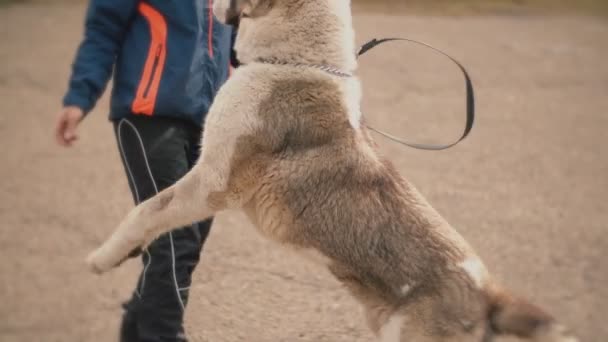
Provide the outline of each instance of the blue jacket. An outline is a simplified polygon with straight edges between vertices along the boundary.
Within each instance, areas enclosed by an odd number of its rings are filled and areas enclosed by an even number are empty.
[[[63,100],[64,106],[71,105],[81,107],[86,114],[92,109],[103,93],[110,78],[114,76],[111,100],[110,119],[118,119],[133,114],[178,117],[200,125],[210,106],[217,91],[229,76],[234,33],[231,27],[221,24],[214,16],[212,10],[212,0],[90,0],[85,22],[85,35],[74,60],[68,91]]]

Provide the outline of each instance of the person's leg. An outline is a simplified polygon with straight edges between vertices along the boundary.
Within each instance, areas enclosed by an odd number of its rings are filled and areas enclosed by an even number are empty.
[[[198,262],[201,248],[207,236],[211,220],[204,223],[199,223],[162,235],[149,246],[142,256],[144,266],[132,298],[125,306],[126,311],[121,329],[121,341],[140,341],[144,342],[171,341],[186,341],[183,325],[184,310],[187,300],[192,273]],[[176,120],[150,117],[133,117],[115,122],[115,131],[120,151],[135,202],[140,203],[173,184],[188,172],[192,165],[191,160],[188,126]]]
[[[178,282],[183,286],[180,290],[184,304],[186,304],[189,296],[189,290],[192,278],[192,273],[198,264],[203,246],[209,234],[213,220],[210,219],[205,221],[194,223],[191,230],[179,230],[173,232],[173,238],[176,250],[176,274]],[[192,124],[185,124],[187,136],[186,156],[189,170],[194,166],[200,155],[200,146],[202,129]]]

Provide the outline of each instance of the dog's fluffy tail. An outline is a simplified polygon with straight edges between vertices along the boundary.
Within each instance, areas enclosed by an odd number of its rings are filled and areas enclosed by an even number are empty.
[[[532,341],[539,342],[578,342],[578,339],[573,336],[550,315],[538,307],[526,300],[513,295],[496,286],[492,286],[486,290],[489,302],[488,319],[493,331],[499,335],[512,335]]]

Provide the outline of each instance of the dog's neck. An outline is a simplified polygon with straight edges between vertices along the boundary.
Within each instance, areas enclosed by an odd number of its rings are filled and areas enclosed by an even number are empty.
[[[261,58],[254,61],[257,63],[276,65],[280,65],[289,66],[302,69],[308,68],[312,69],[316,69],[324,72],[333,76],[345,78],[353,77],[353,74],[330,65],[318,64],[292,63],[277,59],[265,59]]]
[[[259,41],[254,54],[250,54],[247,62],[264,61],[274,64],[280,64],[304,66],[316,66],[320,69],[334,70],[338,74],[350,75],[356,70],[357,64],[355,48],[355,39],[349,2],[341,1],[328,1],[321,5],[314,1],[307,2],[299,9],[299,13],[307,13],[306,18],[295,18],[290,22],[281,23],[284,27],[285,36],[271,41]]]

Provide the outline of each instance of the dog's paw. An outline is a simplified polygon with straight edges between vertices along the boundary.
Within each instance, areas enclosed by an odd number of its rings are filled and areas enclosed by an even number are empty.
[[[121,264],[124,260],[117,262],[115,260],[112,256],[105,252],[103,248],[100,248],[89,254],[89,255],[86,259],[86,263],[90,271],[96,274],[100,275]]]
[[[140,246],[131,251],[128,255],[116,262],[112,262],[112,258],[104,257],[103,251],[99,249],[91,253],[86,259],[86,263],[90,271],[96,274],[102,274],[110,270],[110,269],[118,267],[123,264],[126,260],[140,256],[143,252],[143,250]]]

